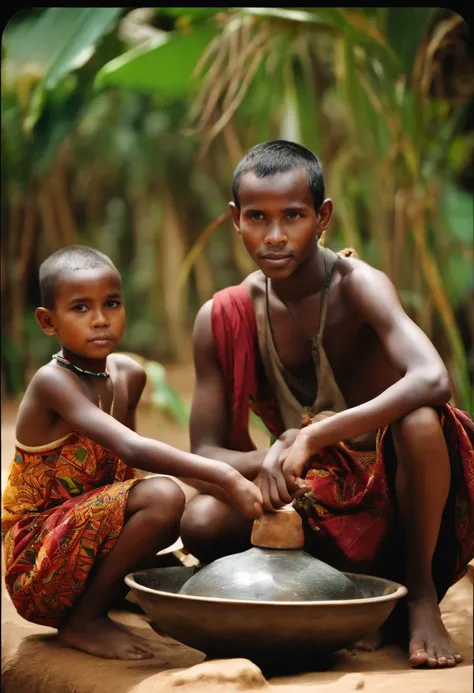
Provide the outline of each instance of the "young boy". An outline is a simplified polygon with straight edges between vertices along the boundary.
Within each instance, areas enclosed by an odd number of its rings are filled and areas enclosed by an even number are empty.
[[[61,350],[33,376],[19,409],[16,427],[16,452],[5,491],[2,524],[7,589],[18,612],[29,621],[58,628],[62,643],[103,658],[140,659],[152,657],[148,643],[108,618],[108,607],[123,582],[123,577],[177,539],[185,497],[178,485],[169,478],[134,479],[133,466],[147,471],[199,479],[208,483],[249,519],[261,515],[261,496],[256,486],[227,464],[186,453],[135,433],[135,411],[145,385],[144,369],[127,356],[112,353],[120,343],[125,327],[125,312],[121,294],[121,275],[107,256],[89,247],[71,246],[54,253],[40,267],[42,306],[36,310],[36,318],[45,334],[58,338]]]
[[[288,504],[298,489],[297,480],[302,475],[311,490],[294,503],[307,521],[308,551],[342,569],[384,575],[405,583],[408,587],[409,661],[412,666],[455,666],[461,659],[442,623],[438,604],[448,587],[462,575],[474,554],[474,426],[466,414],[449,406],[450,386],[447,370],[429,339],[407,316],[388,277],[357,258],[340,256],[319,244],[320,235],[329,227],[334,204],[325,195],[321,165],[315,154],[292,142],[277,141],[256,145],[235,169],[231,208],[234,226],[258,269],[239,285],[223,290],[202,307],[195,321],[194,344],[196,383],[191,416],[192,451],[226,461],[260,486],[266,510]],[[183,542],[193,554],[207,561],[248,548],[251,523],[218,499],[202,493],[187,506],[181,526]],[[256,450],[248,434],[248,406],[261,417],[277,441],[267,450]]]

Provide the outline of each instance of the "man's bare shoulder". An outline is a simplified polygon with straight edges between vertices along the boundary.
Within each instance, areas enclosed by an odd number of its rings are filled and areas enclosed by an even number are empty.
[[[265,289],[265,276],[261,270],[257,270],[249,275],[242,281],[241,286],[246,289],[250,296],[252,300],[253,300],[262,293]]]
[[[361,285],[379,287],[381,283],[389,285],[391,283],[387,275],[366,262],[360,259],[352,257],[340,257],[338,263],[338,269],[343,289],[350,292],[358,289]]]
[[[343,295],[350,305],[352,310],[365,317],[375,317],[383,314],[397,319],[405,314],[395,287],[388,276],[382,271],[359,259],[349,257],[340,259],[338,268],[340,276],[340,284]]]
[[[202,305],[197,314],[195,320],[193,334],[193,340],[200,340],[204,337],[212,337],[212,326],[211,322],[213,303],[213,299],[210,299]],[[240,284],[248,293],[252,299],[258,292],[263,290],[265,286],[264,274],[260,271],[255,271],[246,277]]]

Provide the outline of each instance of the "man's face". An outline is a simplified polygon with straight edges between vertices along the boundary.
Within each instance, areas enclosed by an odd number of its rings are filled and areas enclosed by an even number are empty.
[[[304,168],[294,168],[286,172],[258,179],[254,172],[249,172],[240,177],[239,196],[240,210],[231,202],[231,208],[235,228],[241,236],[247,251],[265,275],[270,278],[279,279],[291,276],[299,266],[303,264],[315,249],[322,230],[319,214],[314,210],[314,203],[308,180],[308,171]]]

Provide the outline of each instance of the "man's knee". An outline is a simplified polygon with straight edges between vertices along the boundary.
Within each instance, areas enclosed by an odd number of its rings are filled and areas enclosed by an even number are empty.
[[[211,541],[221,534],[225,528],[223,521],[223,517],[230,508],[220,501],[211,496],[202,494],[198,496],[191,501],[186,508],[183,514],[181,522],[181,534],[184,544],[188,540]]]
[[[142,480],[132,488],[129,495],[129,500],[127,504],[127,511],[130,516],[138,511],[145,510],[150,514],[156,515],[157,520],[167,519],[174,522],[179,521],[183,513],[185,506],[185,496],[181,488],[172,480],[166,477],[154,477]]]
[[[392,429],[397,433],[400,433],[405,439],[422,434],[425,436],[431,432],[436,433],[440,427],[440,420],[437,412],[433,407],[423,406],[411,412],[404,416],[392,425]]]

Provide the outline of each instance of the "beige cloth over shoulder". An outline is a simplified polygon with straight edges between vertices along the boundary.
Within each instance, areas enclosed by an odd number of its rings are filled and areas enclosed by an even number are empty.
[[[315,368],[317,383],[317,393],[313,405],[303,406],[294,393],[301,389],[301,383],[285,368],[280,359],[276,348],[272,332],[269,305],[269,280],[265,277],[265,290],[254,299],[259,349],[266,376],[274,392],[285,428],[299,428],[310,419],[318,420],[324,417],[347,409],[347,404],[337,383],[323,345],[323,338],[327,312],[329,291],[335,265],[339,256],[329,249],[321,247],[325,263],[325,282],[322,295],[319,325],[317,334],[312,340],[312,358]],[[346,442],[355,448],[375,449],[376,432],[371,432]],[[347,249],[339,255],[356,255],[352,249]]]

